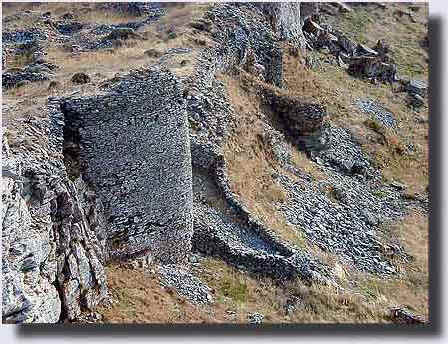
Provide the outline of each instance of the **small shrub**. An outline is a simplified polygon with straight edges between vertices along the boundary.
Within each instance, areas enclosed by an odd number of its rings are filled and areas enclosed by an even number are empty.
[[[384,128],[378,121],[370,119],[368,119],[363,122],[363,124],[368,128],[369,128],[377,133],[381,135],[385,135],[385,130]]]
[[[244,304],[247,300],[248,294],[248,289],[246,283],[234,278],[231,276],[227,276],[222,282],[220,289],[221,293],[225,296],[231,298],[235,302],[240,304]]]

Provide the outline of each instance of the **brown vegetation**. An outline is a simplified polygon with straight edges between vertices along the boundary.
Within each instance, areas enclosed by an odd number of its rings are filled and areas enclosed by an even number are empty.
[[[260,101],[254,93],[241,88],[238,80],[222,75],[221,79],[226,85],[230,100],[237,114],[235,121],[234,130],[227,141],[224,150],[232,190],[239,196],[251,212],[283,238],[296,245],[303,246],[303,236],[289,226],[282,215],[276,209],[277,204],[286,201],[287,196],[283,188],[274,181],[271,175],[277,165],[271,149],[265,138]]]

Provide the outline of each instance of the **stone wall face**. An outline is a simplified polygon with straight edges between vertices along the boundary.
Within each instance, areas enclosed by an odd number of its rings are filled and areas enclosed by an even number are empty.
[[[300,18],[302,27],[306,19],[319,12],[319,3],[317,2],[301,2],[297,5],[300,6]]]
[[[65,115],[66,127],[66,139],[71,135],[79,138],[79,152],[80,170],[87,183],[92,185],[104,204],[105,214],[108,223],[107,238],[108,253],[111,258],[122,258],[144,253],[150,253],[156,261],[162,263],[179,263],[185,259],[191,248],[192,224],[192,183],[191,158],[185,100],[182,97],[181,85],[171,72],[152,68],[133,73],[108,90],[102,95],[64,100],[62,107]]]

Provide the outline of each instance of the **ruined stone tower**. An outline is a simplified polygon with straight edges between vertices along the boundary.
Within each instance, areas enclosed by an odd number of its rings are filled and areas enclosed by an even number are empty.
[[[182,96],[180,83],[171,72],[155,68],[133,72],[99,95],[64,100],[61,107],[65,117],[65,142],[79,147],[74,154],[73,160],[79,160],[79,172],[87,183],[91,185],[104,204],[107,227],[107,253],[110,258],[125,258],[148,253],[159,263],[181,263],[191,249],[192,223],[191,217],[192,201],[192,191],[191,160],[186,109]]]

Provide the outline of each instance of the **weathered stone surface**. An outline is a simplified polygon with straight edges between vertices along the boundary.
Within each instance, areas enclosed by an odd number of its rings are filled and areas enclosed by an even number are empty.
[[[422,97],[426,97],[428,91],[428,87],[426,83],[424,81],[420,80],[410,80],[406,87],[407,92],[411,94],[417,94],[421,96]]]
[[[14,138],[11,148],[3,135],[2,188],[2,208],[1,212],[2,232],[2,276],[3,280],[2,318],[4,322],[20,323],[27,322],[54,323],[64,318],[76,319],[82,309],[92,309],[108,294],[103,267],[104,241],[102,237],[101,205],[92,193],[87,199],[89,191],[80,178],[74,182],[68,179],[63,163],[62,150],[62,122],[31,118],[27,123],[18,121],[12,124],[15,128],[23,128],[21,136]],[[58,113],[57,104],[50,104],[48,111]]]
[[[66,141],[79,145],[78,149],[72,150],[73,160],[79,161],[79,169],[86,181],[92,184],[103,203],[108,223],[107,238],[108,250],[112,258],[128,257],[148,251],[158,262],[169,263],[178,263],[184,260],[190,250],[190,241],[192,233],[191,211],[192,205],[191,160],[185,100],[182,97],[182,85],[170,71],[154,68],[135,71],[107,90],[105,94],[89,97],[66,99],[62,100],[62,109],[65,116],[66,128],[65,133]]]
[[[229,71],[244,65],[246,61],[248,51],[252,50],[256,57],[257,62],[262,65],[265,69],[264,77],[266,81],[280,87],[282,86],[283,79],[282,74],[282,67],[283,55],[275,33],[270,26],[268,17],[264,11],[253,4],[237,3],[239,4],[221,4],[213,7],[204,15],[205,19],[211,19],[214,25],[212,36],[220,44],[214,53],[216,56],[214,63],[216,68],[222,71]]]
[[[372,99],[368,98],[358,99],[355,103],[362,112],[367,114],[374,120],[388,128],[396,128],[397,124],[397,121],[393,113],[388,110],[382,105],[376,101]]]
[[[196,277],[191,274],[187,269],[174,265],[165,265],[163,266],[158,266],[157,269],[161,284],[166,287],[171,287],[177,290],[178,293],[192,302],[196,304],[208,304],[214,302],[211,289]]]
[[[280,39],[289,41],[295,43],[303,48],[305,47],[305,41],[302,30],[302,27],[304,20],[309,14],[303,13],[307,11],[301,11],[301,3],[259,3],[256,5],[261,8],[267,17],[274,32],[278,33]],[[309,9],[313,14],[313,10]]]
[[[248,323],[251,324],[258,325],[262,324],[264,319],[264,315],[260,313],[256,312],[254,313],[249,313],[248,316]]]

